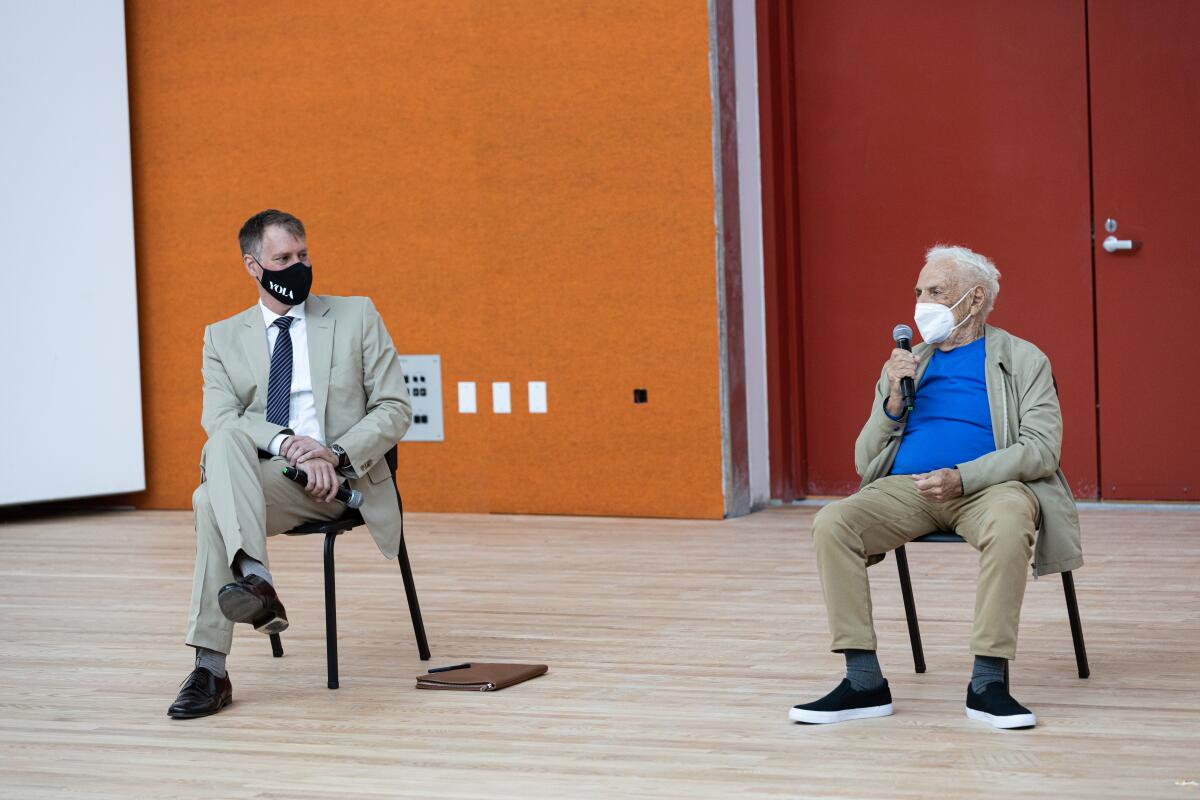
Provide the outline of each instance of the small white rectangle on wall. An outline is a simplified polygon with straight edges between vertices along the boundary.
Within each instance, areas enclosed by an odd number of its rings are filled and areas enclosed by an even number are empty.
[[[473,382],[458,382],[458,407],[459,413],[470,413],[472,414],[477,412],[476,392],[476,384]]]
[[[507,414],[511,413],[511,403],[510,384],[507,382],[492,382],[492,389],[493,412],[497,414]]]
[[[529,413],[534,414],[544,414],[548,412],[547,401],[547,386],[546,382],[528,382],[528,393]]]

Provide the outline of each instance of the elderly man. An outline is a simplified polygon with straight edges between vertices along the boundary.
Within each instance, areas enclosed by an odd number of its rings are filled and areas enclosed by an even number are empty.
[[[186,643],[195,649],[195,665],[167,714],[174,718],[194,718],[216,713],[233,700],[226,664],[235,623],[246,623],[265,634],[282,632],[289,625],[267,565],[266,539],[306,521],[337,519],[347,508],[335,498],[343,478],[364,495],[360,511],[380,550],[390,559],[397,555],[400,542],[400,512],[384,455],[405,433],[413,415],[396,351],[381,318],[369,298],[308,295],[313,273],[303,223],[289,213],[268,209],[248,219],[237,236],[245,269],[257,289],[258,303],[245,311],[209,326],[204,334],[202,424],[208,436],[201,457],[201,483],[193,497],[197,538],[197,555]],[[305,488],[282,475],[289,464],[307,473]]]
[[[1011,697],[1003,679],[1006,661],[1015,658],[1019,617],[1031,555],[1035,575],[1073,570],[1082,564],[1078,518],[1068,484],[1059,467],[1062,419],[1049,359],[1033,345],[985,322],[999,292],[999,272],[989,259],[964,247],[934,246],[917,280],[915,320],[924,342],[913,351],[893,349],[877,385],[870,415],[855,446],[856,468],[862,479],[859,493],[824,507],[813,521],[813,535],[834,650],[846,655],[847,677],[825,698],[792,708],[790,719],[806,723],[828,723],[893,714],[891,695],[877,659],[867,566],[916,537],[942,529],[956,532],[980,552],[974,626],[970,648],[976,659],[966,698],[966,716],[1003,728],[1034,727],[1036,716]],[[918,382],[914,409],[908,412],[902,390],[903,378]]]

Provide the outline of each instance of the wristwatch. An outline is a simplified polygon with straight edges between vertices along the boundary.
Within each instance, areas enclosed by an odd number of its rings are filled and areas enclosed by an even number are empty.
[[[338,457],[337,469],[342,469],[350,465],[350,461],[346,452],[340,445],[335,443],[330,446],[330,450]]]

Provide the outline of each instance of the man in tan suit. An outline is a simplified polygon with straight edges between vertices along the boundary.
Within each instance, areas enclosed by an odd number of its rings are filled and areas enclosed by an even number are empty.
[[[249,218],[238,235],[244,264],[257,289],[259,302],[248,310],[207,327],[204,340],[202,425],[209,436],[201,455],[201,484],[192,496],[198,547],[186,643],[196,649],[196,664],[167,713],[174,718],[192,718],[216,713],[231,702],[231,685],[225,666],[235,623],[244,622],[267,634],[283,631],[289,623],[268,571],[266,539],[306,521],[337,519],[347,507],[335,498],[340,484],[346,481],[364,496],[360,511],[379,549],[388,559],[397,556],[401,532],[400,513],[384,455],[405,434],[412,416],[408,393],[393,343],[378,312],[367,297],[309,296],[313,273],[302,221],[284,212],[269,209]],[[284,476],[283,468],[290,465],[308,474],[306,488]]]

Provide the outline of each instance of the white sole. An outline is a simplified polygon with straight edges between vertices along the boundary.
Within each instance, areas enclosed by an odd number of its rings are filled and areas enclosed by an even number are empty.
[[[1034,727],[1036,724],[1036,716],[1032,713],[999,717],[980,711],[965,707],[966,716],[971,719],[988,723],[997,728],[1006,729]]]
[[[889,716],[893,714],[893,705],[889,703],[885,705],[828,712],[815,711],[797,708],[792,708],[789,713],[790,721],[812,724],[828,724],[854,720]]]

